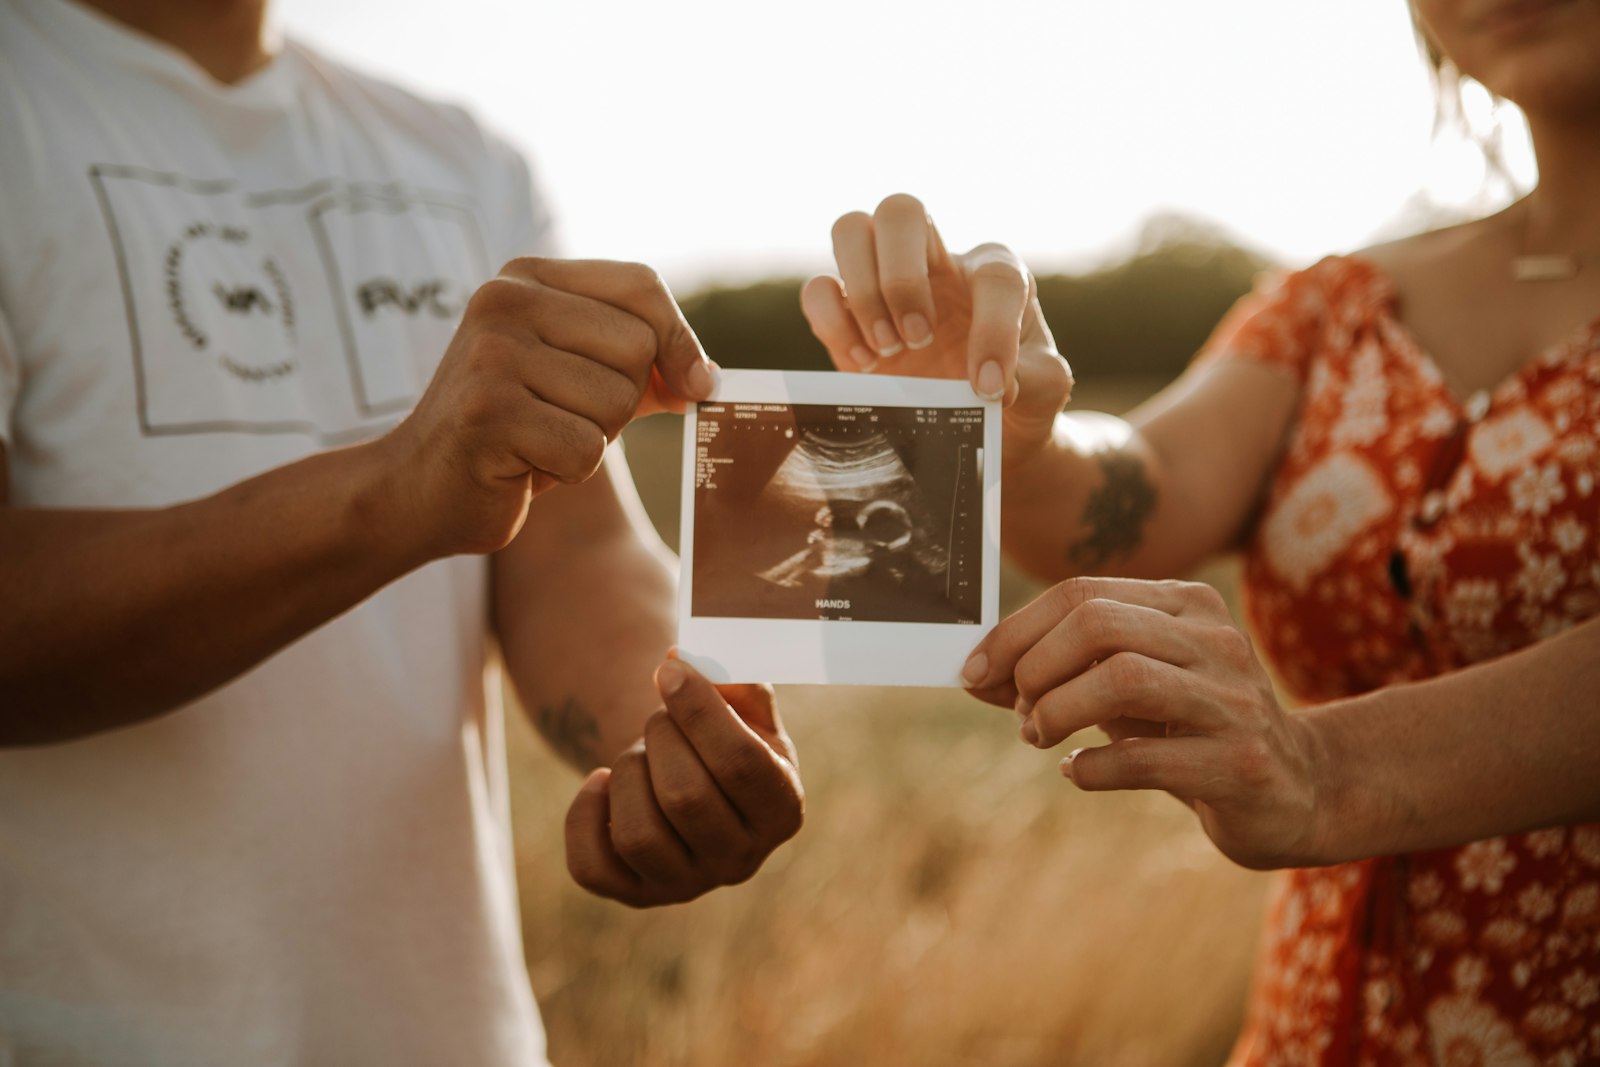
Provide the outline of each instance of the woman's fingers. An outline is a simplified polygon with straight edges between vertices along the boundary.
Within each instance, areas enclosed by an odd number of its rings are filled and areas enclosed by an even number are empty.
[[[1159,609],[1099,597],[1081,603],[1020,658],[1012,675],[1020,697],[1035,702],[1047,692],[1088,671],[1095,664],[1125,651],[1181,667],[1190,667],[1202,658],[1201,644],[1205,635],[1196,631],[1196,624]]]
[[[802,310],[813,333],[826,348],[835,366],[840,370],[870,372],[878,365],[878,357],[864,339],[838,280],[828,275],[812,277],[801,290]]]
[[[899,354],[905,348],[885,303],[878,274],[877,244],[872,217],[862,212],[852,212],[837,219],[832,232],[835,260],[841,276],[850,311],[862,336],[879,358],[889,358]]]
[[[1035,296],[1029,300],[1024,316],[1022,338],[1016,367],[1017,399],[1006,411],[1006,425],[1015,440],[1041,443],[1049,440],[1054,428],[1054,420],[1070,400],[1074,382],[1070,366],[1059,352]]]
[[[911,350],[923,349],[932,344],[937,323],[936,309],[929,277],[930,250],[932,246],[931,227],[925,208],[919,200],[906,194],[896,194],[882,200],[874,214],[874,230],[879,288],[900,340]]]
[[[972,294],[972,322],[968,345],[968,373],[976,391],[987,399],[1013,401],[1017,395],[1016,369],[1025,313],[1033,297],[1032,280],[1027,268],[1011,250],[1000,244],[984,244],[976,247],[962,257],[963,268],[969,280]]]
[[[970,689],[990,689],[1013,677],[1017,664],[1028,651],[1078,607],[1091,600],[1108,599],[1159,610],[1176,616],[1228,619],[1227,606],[1212,587],[1199,583],[1081,576],[1058,583],[1002,622],[979,643],[962,671],[963,680]]]
[[[1038,305],[1035,281],[1020,257],[1001,244],[982,244],[960,257],[951,256],[921,201],[906,194],[894,194],[880,203],[872,215],[856,211],[838,218],[833,230],[834,253],[842,283],[814,278],[802,291],[802,303],[813,329],[840,368],[854,370],[927,348],[924,357],[906,363],[903,373],[964,376],[977,394],[1008,407],[1007,437],[1013,444],[1046,438],[1072,387],[1071,372],[1059,355]]]
[[[1140,789],[1163,790],[1181,799],[1206,801],[1228,790],[1223,769],[1226,765],[1226,744],[1208,737],[1158,738],[1134,736],[1103,746],[1078,749],[1060,762],[1061,772],[1080,788],[1089,791]]]
[[[1170,663],[1133,652],[1118,652],[1099,662],[1071,680],[1043,694],[1027,708],[1022,730],[1024,739],[1041,748],[1052,747],[1082,729],[1121,718],[1180,724],[1185,728],[1205,732],[1215,731],[1227,725],[1228,716],[1205,679]]]

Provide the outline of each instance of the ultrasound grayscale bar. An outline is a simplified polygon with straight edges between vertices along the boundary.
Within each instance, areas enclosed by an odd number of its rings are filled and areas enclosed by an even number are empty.
[[[696,616],[782,619],[979,624],[983,600],[983,408],[767,403],[707,403],[699,405],[695,444],[692,612]]]

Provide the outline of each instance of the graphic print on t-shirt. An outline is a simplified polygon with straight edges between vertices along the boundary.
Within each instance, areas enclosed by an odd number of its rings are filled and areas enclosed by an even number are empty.
[[[325,443],[357,439],[386,427],[419,398],[476,282],[488,276],[488,258],[473,203],[467,197],[400,185],[322,180],[295,189],[248,191],[232,179],[209,181],[135,167],[97,165],[88,172],[111,235],[127,314],[140,429],[146,436],[226,432],[311,434]]]

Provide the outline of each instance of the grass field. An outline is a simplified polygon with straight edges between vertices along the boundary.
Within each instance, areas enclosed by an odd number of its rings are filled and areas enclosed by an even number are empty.
[[[1232,866],[1211,847],[1186,808],[1164,796],[1079,794],[1056,772],[1057,753],[1040,753],[1016,740],[1014,717],[951,691],[795,687],[779,691],[808,791],[808,825],[751,882],[676,908],[639,913],[585,895],[565,877],[560,821],[577,783],[512,712],[512,788],[528,959],[558,1067],[851,1067],[1214,1065],[1222,1062],[1240,1022],[1266,878]],[[676,529],[677,422],[661,418],[630,430],[630,458],[658,526]],[[1145,390],[1135,382],[1080,399],[1084,406],[1119,411]],[[1008,579],[1003,599],[1014,607],[1035,590]],[[1203,576],[1230,590],[1232,569],[1223,566]]]

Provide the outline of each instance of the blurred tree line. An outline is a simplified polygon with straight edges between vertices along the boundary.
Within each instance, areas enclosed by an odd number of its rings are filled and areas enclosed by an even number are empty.
[[[1263,256],[1236,244],[1217,228],[1182,216],[1162,215],[1148,220],[1129,254],[1117,262],[1083,274],[1039,276],[1040,304],[1059,346],[1080,380],[1128,377],[1169,379],[1178,373],[1259,271],[1271,265]],[[828,355],[809,330],[799,306],[800,279],[780,279],[734,288],[709,288],[682,300],[685,313],[710,355],[727,366],[773,369],[829,369]]]

